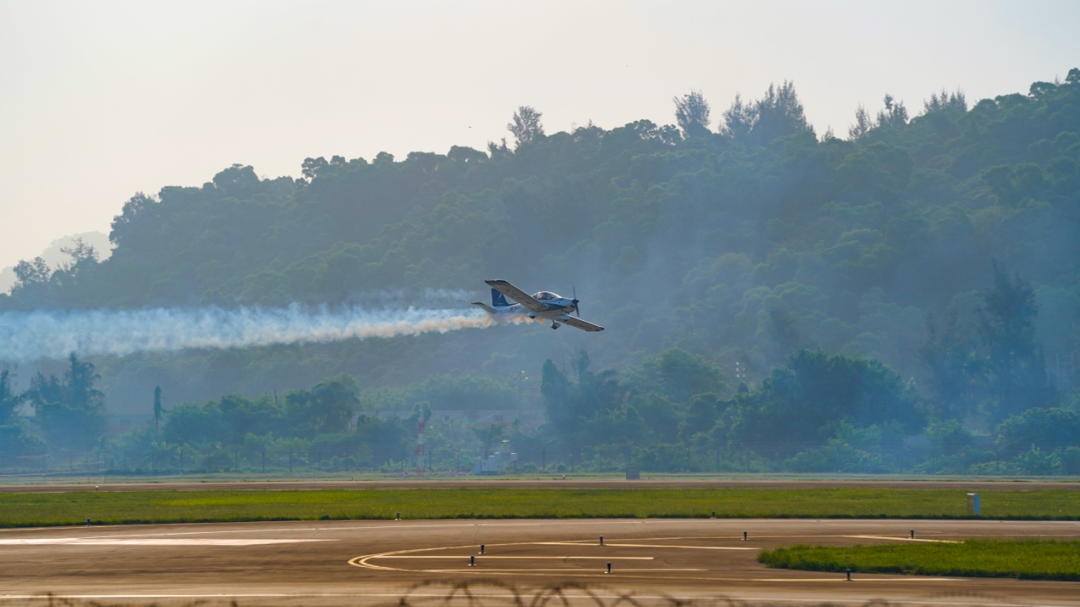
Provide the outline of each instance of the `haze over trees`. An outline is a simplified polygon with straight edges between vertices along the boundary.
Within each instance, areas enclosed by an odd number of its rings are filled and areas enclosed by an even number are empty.
[[[155,385],[171,400],[154,430],[123,438],[132,445],[214,446],[335,444],[373,467],[410,454],[418,403],[439,410],[542,408],[545,426],[479,430],[555,462],[587,445],[590,465],[611,470],[631,462],[646,469],[748,469],[1055,473],[1080,467],[1080,435],[1073,431],[1080,405],[1080,70],[1074,68],[1062,82],[1035,82],[1028,91],[969,103],[961,92],[932,92],[917,115],[888,94],[879,108],[857,108],[846,140],[808,125],[794,82],[772,85],[757,99],[737,97],[715,123],[700,91],[674,97],[674,126],[638,121],[608,130],[592,125],[547,135],[538,109],[521,105],[507,124],[514,144],[492,143],[487,151],[454,146],[449,152],[304,159],[301,178],[260,179],[253,167],[234,164],[200,187],[170,186],[132,196],[112,225],[113,255],[102,261],[90,247],[73,247],[59,270],[32,259],[19,264],[13,291],[0,297],[0,310],[222,306],[389,305],[422,303],[432,289],[463,290],[460,305],[487,295],[481,280],[501,276],[528,290],[578,291],[586,317],[609,329],[599,336],[516,326],[411,338],[152,355],[68,361],[68,371],[38,377],[28,393],[16,394],[0,380],[0,429],[11,454],[51,448],[99,449],[104,399],[113,411],[152,413]],[[474,454],[492,446],[436,415],[431,439],[434,447]],[[31,402],[34,420],[10,412]],[[383,421],[375,411],[400,411],[403,417]]]

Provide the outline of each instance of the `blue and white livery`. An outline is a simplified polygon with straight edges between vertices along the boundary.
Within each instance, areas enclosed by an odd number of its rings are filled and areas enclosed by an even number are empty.
[[[492,289],[492,306],[479,302],[472,303],[484,309],[490,314],[497,317],[518,315],[527,316],[532,319],[551,320],[551,329],[557,329],[562,323],[589,332],[603,331],[604,327],[580,319],[579,301],[576,297],[566,298],[549,291],[542,291],[530,295],[505,280],[498,279],[485,281]],[[577,317],[572,317],[570,313],[577,313]],[[515,302],[510,304],[507,298]]]

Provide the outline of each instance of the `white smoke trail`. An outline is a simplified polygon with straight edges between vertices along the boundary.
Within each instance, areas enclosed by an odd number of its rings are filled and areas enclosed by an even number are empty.
[[[192,348],[238,348],[279,344],[325,342],[376,337],[383,338],[434,332],[441,333],[470,328],[486,328],[499,322],[480,310],[424,309],[413,308],[372,310],[356,307],[332,310],[325,308],[310,309],[295,305],[279,309],[245,308],[227,310],[216,308],[194,309],[148,309],[128,311],[12,312],[0,314],[0,361],[22,362],[45,359],[63,359],[73,352],[80,356],[111,355],[123,356],[140,352],[174,351]],[[506,319],[515,323],[527,321],[527,316]]]

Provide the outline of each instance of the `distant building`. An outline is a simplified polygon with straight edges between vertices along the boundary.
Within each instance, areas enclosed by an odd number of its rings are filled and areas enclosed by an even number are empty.
[[[496,452],[485,458],[476,458],[474,461],[474,474],[479,475],[497,475],[506,472],[512,472],[516,466],[517,458],[517,453],[508,453]]]

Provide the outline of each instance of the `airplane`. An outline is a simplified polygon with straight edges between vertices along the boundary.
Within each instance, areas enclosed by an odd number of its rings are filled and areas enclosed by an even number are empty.
[[[604,327],[580,319],[579,300],[575,297],[570,299],[548,291],[541,291],[531,296],[505,280],[484,280],[492,289],[492,306],[479,302],[472,302],[494,316],[525,315],[532,319],[550,320],[553,330],[564,324],[589,332],[603,331]],[[571,312],[577,313],[577,318],[570,315]],[[516,302],[508,303],[507,298]]]

